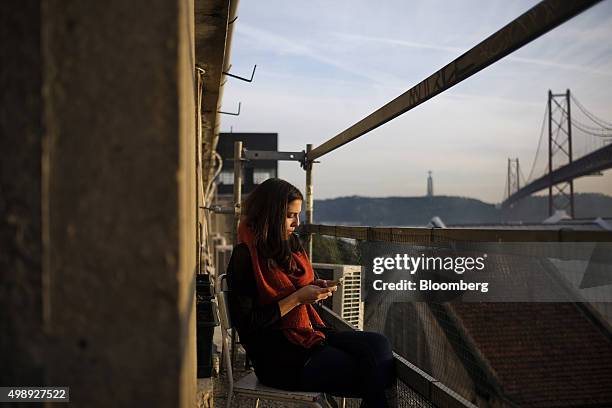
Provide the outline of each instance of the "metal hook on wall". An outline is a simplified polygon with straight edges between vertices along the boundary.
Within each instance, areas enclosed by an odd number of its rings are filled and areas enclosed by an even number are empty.
[[[239,116],[240,114],[241,106],[241,102],[239,102],[238,105],[238,112],[236,113],[230,112],[218,111],[218,113],[223,114],[225,114],[235,116]]]
[[[223,74],[229,76],[249,83],[253,81],[253,80],[257,65],[255,63],[250,79],[245,78],[232,74],[228,72],[223,72]]]

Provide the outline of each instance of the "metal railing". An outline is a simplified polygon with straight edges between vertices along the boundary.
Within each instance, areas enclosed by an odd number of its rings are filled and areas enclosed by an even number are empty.
[[[302,231],[309,235],[314,234],[368,241],[425,244],[432,244],[451,241],[476,242],[612,242],[612,231],[588,231],[567,229],[551,230],[523,229],[487,229],[465,228],[447,228],[441,229],[437,228],[387,227],[366,227],[308,224],[304,224]]]

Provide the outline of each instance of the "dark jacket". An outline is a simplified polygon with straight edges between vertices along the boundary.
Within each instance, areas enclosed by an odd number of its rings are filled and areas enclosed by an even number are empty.
[[[269,305],[260,305],[250,254],[246,244],[240,244],[234,248],[227,270],[228,276],[230,317],[234,326],[237,330],[242,344],[252,362],[259,380],[263,383],[271,386],[288,389],[297,389],[303,367],[313,352],[319,349],[322,345],[315,346],[310,349],[291,343],[280,330],[276,329],[274,324],[281,318],[280,309],[277,302]],[[324,328],[324,332],[331,329]]]

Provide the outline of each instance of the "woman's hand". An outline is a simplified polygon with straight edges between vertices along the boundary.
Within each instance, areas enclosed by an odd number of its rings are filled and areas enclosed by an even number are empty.
[[[295,293],[300,304],[311,304],[327,298],[332,296],[333,292],[337,290],[337,287],[321,287],[316,285],[308,285],[301,288],[295,292]]]
[[[337,285],[334,285],[332,284],[336,282],[332,280],[317,279],[313,281],[313,285],[320,286],[318,287],[324,288],[333,287],[337,288]]]
[[[327,298],[331,296],[333,292],[337,291],[337,286],[329,287],[322,287],[311,284],[303,287],[284,298],[279,301],[280,316],[285,315],[294,308],[302,304],[311,304]]]

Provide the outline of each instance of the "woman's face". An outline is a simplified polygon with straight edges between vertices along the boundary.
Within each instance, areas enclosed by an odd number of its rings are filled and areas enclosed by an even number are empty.
[[[287,209],[287,216],[285,221],[285,225],[286,235],[285,239],[289,239],[289,237],[299,225],[299,218],[301,211],[302,204],[302,200],[298,199],[288,202]]]

